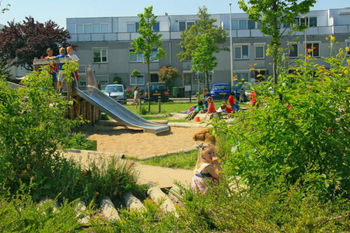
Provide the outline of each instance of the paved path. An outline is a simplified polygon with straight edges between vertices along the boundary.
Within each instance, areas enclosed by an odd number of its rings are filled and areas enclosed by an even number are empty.
[[[123,163],[127,163],[128,167],[132,163],[138,179],[138,184],[149,184],[153,186],[165,187],[169,187],[178,182],[184,185],[189,185],[193,174],[192,170],[181,169],[177,169],[145,165],[129,160],[121,159],[120,162]],[[74,150],[62,154],[62,156],[68,159],[71,159],[81,164],[85,170],[93,161],[98,166],[109,161],[113,159],[113,158],[120,159],[121,155],[114,153],[107,153],[91,151],[84,151]]]

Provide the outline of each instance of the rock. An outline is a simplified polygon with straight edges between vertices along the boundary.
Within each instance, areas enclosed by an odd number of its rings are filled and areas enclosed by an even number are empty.
[[[120,217],[114,205],[111,200],[108,196],[107,196],[103,198],[101,202],[101,206],[100,208],[101,212],[105,218],[111,221],[121,220],[120,219]]]
[[[137,198],[131,193],[127,193],[123,198],[128,209],[132,210],[139,211],[145,210],[145,208],[141,201]]]
[[[173,203],[166,194],[161,191],[159,187],[152,187],[146,192],[155,203],[160,204],[161,202],[160,209],[161,211],[167,213],[174,213],[178,218],[178,214],[176,213],[176,209]]]

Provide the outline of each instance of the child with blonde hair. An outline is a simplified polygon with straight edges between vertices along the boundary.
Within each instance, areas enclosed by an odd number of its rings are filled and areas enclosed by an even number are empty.
[[[204,194],[208,192],[207,182],[213,181],[218,182],[219,180],[219,175],[218,170],[220,170],[220,166],[217,159],[216,154],[215,146],[211,144],[203,143],[199,145],[199,149],[197,161],[194,171],[194,175],[192,179],[191,186],[192,190],[196,191],[198,190]]]

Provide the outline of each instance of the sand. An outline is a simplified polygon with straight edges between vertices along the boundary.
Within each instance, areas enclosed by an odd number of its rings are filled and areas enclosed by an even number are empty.
[[[97,151],[102,152],[112,152],[125,155],[127,157],[145,158],[148,157],[178,152],[186,150],[193,149],[196,144],[192,138],[195,133],[202,129],[196,128],[190,128],[172,127],[170,133],[161,135],[157,135],[150,133],[145,133],[140,130],[134,130],[119,126],[114,127],[112,126],[97,126],[88,127],[82,131],[88,134],[88,140],[97,140]]]

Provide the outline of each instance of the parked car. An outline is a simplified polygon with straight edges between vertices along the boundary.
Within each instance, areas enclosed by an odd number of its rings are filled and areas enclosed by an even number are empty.
[[[126,103],[125,90],[123,85],[121,84],[109,84],[108,86],[107,84],[104,90],[104,94],[111,97],[112,98],[117,101],[124,104]]]
[[[211,95],[213,99],[227,99],[229,97],[231,90],[231,88],[229,83],[214,83],[210,91],[210,95]]]
[[[153,83],[150,83],[150,93],[151,91],[150,97],[151,101],[157,101],[160,97],[162,102],[167,102],[169,99],[169,92],[165,83],[157,82]],[[145,98],[147,101],[148,97],[148,94],[147,85],[145,88]]]

